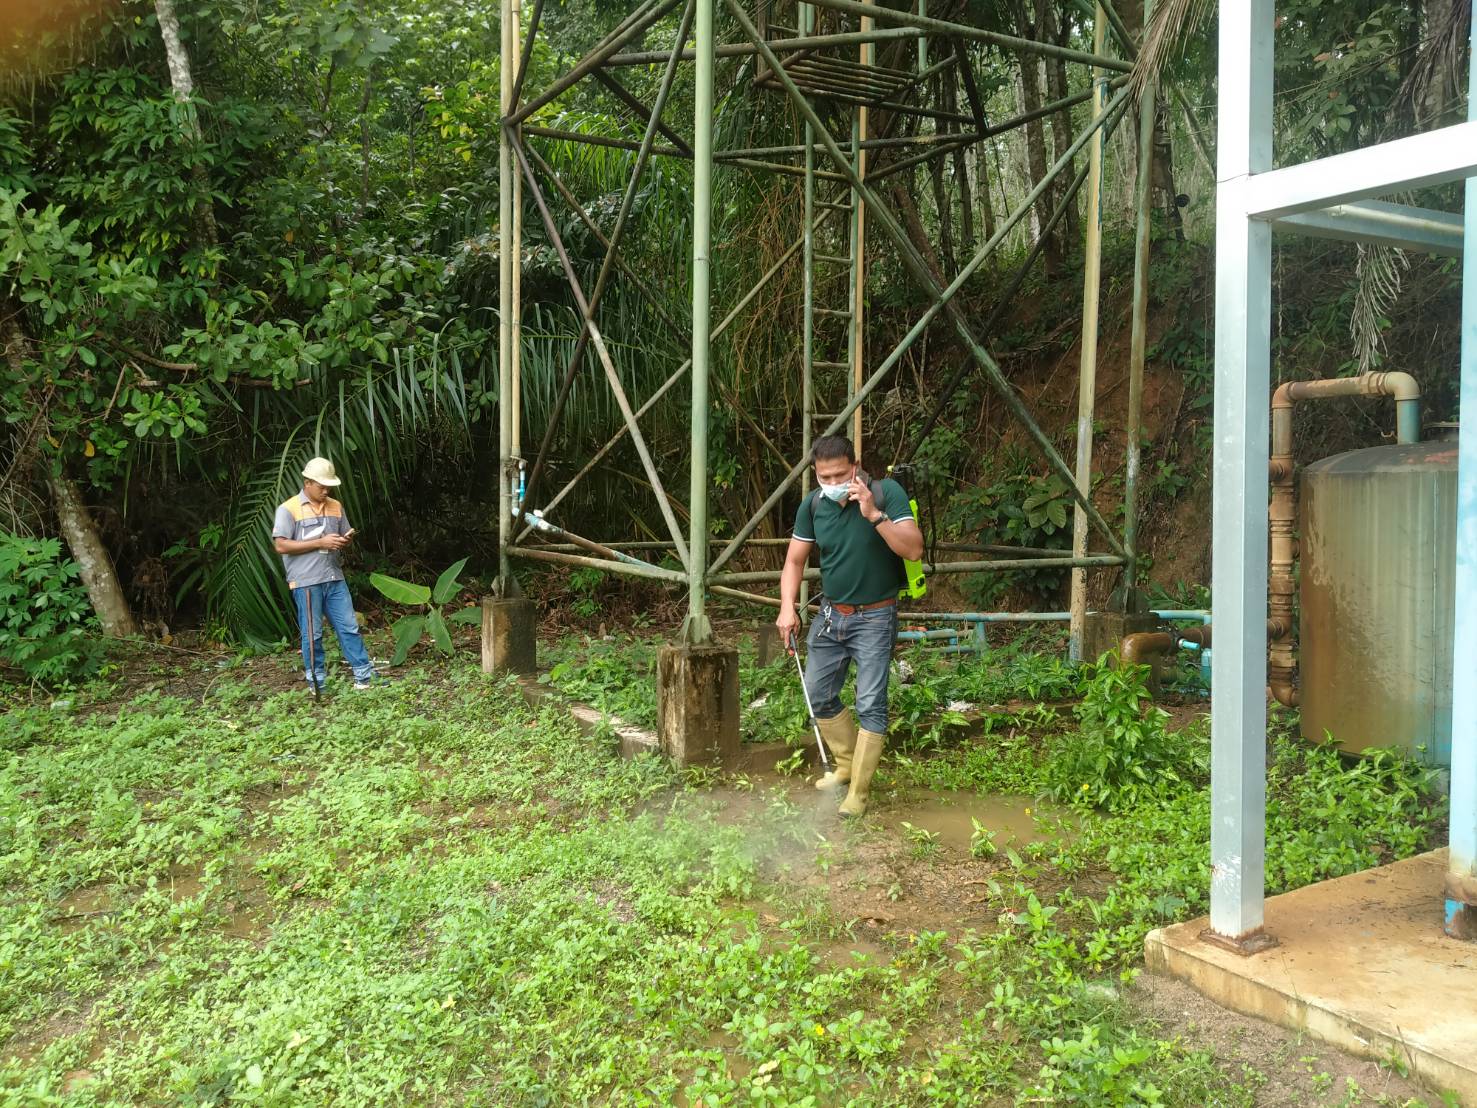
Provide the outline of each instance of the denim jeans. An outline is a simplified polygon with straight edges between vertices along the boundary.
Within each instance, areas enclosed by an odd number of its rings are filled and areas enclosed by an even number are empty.
[[[305,679],[311,681],[314,675],[308,671],[308,659],[312,656],[318,684],[325,682],[327,675],[323,651],[323,621],[326,616],[337,637],[344,660],[351,666],[356,680],[366,680],[376,675],[359,630],[349,589],[343,580],[292,589],[301,635],[301,649],[305,667]],[[312,620],[308,616],[308,595],[312,598]]]
[[[898,608],[894,605],[843,615],[824,601],[808,632],[805,683],[816,717],[826,719],[839,715],[843,708],[839,695],[845,683],[849,666],[854,662],[856,667],[856,714],[860,728],[886,735],[888,721],[887,698],[890,662],[896,637]]]

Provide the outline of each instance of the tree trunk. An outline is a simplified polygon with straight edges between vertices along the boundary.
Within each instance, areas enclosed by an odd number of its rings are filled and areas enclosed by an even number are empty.
[[[953,238],[953,217],[951,197],[945,180],[946,160],[941,151],[938,156],[933,157],[926,163],[930,177],[938,227],[938,244],[942,262],[946,265],[949,273],[957,273],[958,267]],[[937,79],[942,83],[952,83],[952,74],[946,74]]]
[[[965,232],[972,251],[974,225],[972,208],[973,188],[968,170],[971,160],[974,165],[975,178],[981,192],[985,239],[993,238],[995,231],[995,218],[989,184],[988,156],[982,152],[978,143],[962,151],[961,193],[962,207],[966,213]],[[977,125],[983,127],[986,121],[981,98],[973,70],[973,57],[966,43],[956,41],[959,72],[969,104]]]
[[[960,220],[960,256],[967,259],[973,256],[975,249],[975,237],[972,188],[969,180],[967,150],[963,147],[956,147],[952,155],[955,181],[959,192]],[[943,76],[943,98],[945,111],[957,111],[957,79],[954,73],[946,72]],[[954,272],[958,270],[956,261]]]
[[[1039,182],[1045,178],[1048,167],[1044,131],[1039,117],[1024,125],[1028,170],[1032,182]],[[1020,57],[1019,90],[1022,110],[1027,113],[1037,111],[1042,105],[1039,87],[1039,60],[1031,55],[1024,55]],[[1044,272],[1048,278],[1058,276],[1063,262],[1059,239],[1054,235],[1048,237],[1042,256]],[[1049,222],[1054,209],[1052,190],[1047,188],[1036,201],[1036,233],[1039,238]]]
[[[209,181],[205,166],[197,159],[203,136],[193,102],[194,87],[188,54],[182,42],[180,27],[173,0],[155,0],[156,13],[163,41],[175,100],[186,106],[185,131],[196,155],[191,168],[192,179],[197,191],[196,210],[197,233],[202,247],[215,246],[218,236]]]
[[[1071,115],[1069,109],[1062,109],[1052,114],[1049,119],[1053,145],[1053,160],[1060,159],[1069,149],[1074,138]],[[1048,101],[1057,101],[1069,95],[1065,61],[1058,58],[1044,58]],[[1068,45],[1070,28],[1051,3],[1044,4],[1042,30],[1045,38],[1062,46]],[[1066,211],[1062,225],[1062,238],[1065,243],[1074,243],[1080,240],[1081,230],[1078,208],[1074,202]],[[1053,209],[1065,193],[1067,184],[1074,175],[1074,167],[1069,162],[1051,190]]]
[[[984,224],[984,234],[987,241],[996,235],[996,220],[989,182],[990,173],[987,156],[977,146],[967,153],[974,158],[982,203],[982,212]]]
[[[1173,228],[1178,241],[1185,241],[1183,222],[1174,180],[1172,148],[1166,106],[1161,102],[1156,102],[1153,136],[1154,158],[1151,179],[1151,187],[1161,191],[1164,198],[1166,218]]]
[[[65,475],[48,478],[62,534],[79,569],[81,578],[105,635],[114,638],[138,636],[139,627],[119,583],[114,566],[75,484]]]
[[[944,277],[938,255],[920,217],[911,189],[898,184],[890,189],[894,207],[901,218],[905,232],[915,248],[940,286],[946,286],[948,282]]]
[[[62,535],[79,567],[81,577],[104,633],[112,638],[138,635],[138,625],[120,586],[112,561],[101,541],[94,523],[73,482],[64,475],[47,478],[61,527]],[[11,304],[0,304],[3,311],[3,342],[6,361],[12,373],[18,377],[23,373],[30,342],[20,324],[18,313]],[[19,450],[25,453],[29,446],[20,443]],[[28,465],[18,456],[16,461]]]

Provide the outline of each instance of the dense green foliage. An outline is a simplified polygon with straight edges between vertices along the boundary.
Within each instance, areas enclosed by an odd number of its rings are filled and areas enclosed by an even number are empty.
[[[0,662],[16,667],[29,679],[49,683],[87,675],[98,663],[98,650],[89,635],[93,621],[87,596],[78,581],[77,566],[62,556],[58,539],[32,539],[0,531]]]
[[[348,477],[343,496],[364,537],[365,567],[411,576],[469,553],[474,574],[490,569],[496,393],[498,13],[488,0],[449,5],[337,0],[208,0],[179,10],[194,95],[177,97],[154,4],[130,0],[110,10],[68,0],[0,42],[19,64],[0,90],[0,287],[12,356],[0,382],[9,435],[2,501],[14,531],[53,533],[39,482],[48,471],[70,474],[109,521],[108,545],[141,616],[174,624],[180,609],[220,634],[258,645],[291,637],[286,602],[266,531],[266,513],[292,490],[304,454],[330,453]],[[1279,8],[1277,142],[1284,162],[1325,154],[1445,120],[1460,106],[1445,16],[1382,0],[1306,0]],[[969,373],[929,438],[917,441],[922,417],[962,354],[938,327],[865,410],[873,469],[917,452],[915,484],[934,538],[1054,547],[1062,543],[1069,499]],[[1150,518],[1199,488],[1208,429],[1210,178],[1201,168],[1213,38],[1192,27],[1167,53],[1166,72],[1197,116],[1165,112],[1155,218],[1155,361],[1187,387],[1146,444],[1144,504]],[[738,528],[799,450],[797,337],[801,282],[792,264],[714,346],[710,489],[716,534]],[[1279,355],[1292,375],[1343,373],[1400,354],[1433,329],[1393,311],[1403,286],[1437,314],[1452,310],[1450,270],[1301,244],[1280,254]],[[688,268],[690,163],[660,155],[634,190],[618,271],[596,311],[614,371],[634,405],[651,396],[687,357]],[[916,245],[950,274],[1024,195],[1037,164],[1087,118],[1081,104],[970,156],[941,159],[886,180]],[[1052,435],[1064,439],[1050,380],[1077,340],[1076,213],[987,339]],[[580,328],[573,297],[529,184],[524,205],[521,431],[526,455],[541,441]],[[531,137],[530,156],[576,276],[592,289],[634,160],[632,150]],[[721,318],[797,240],[799,182],[723,164],[714,214],[716,318]],[[663,535],[644,468],[625,440],[556,509],[604,537]],[[587,348],[532,500],[543,506],[622,423],[604,371]],[[774,93],[753,89],[742,59],[721,60],[717,140],[723,149],[796,141],[796,117]],[[545,9],[524,91],[543,88],[622,18],[620,7],[567,0]],[[593,80],[536,111],[529,123],[631,145],[643,122]],[[912,325],[920,295],[877,239],[872,249],[867,346],[878,357]],[[969,9],[978,24],[1085,47],[1092,34],[1081,4],[988,4]],[[1003,120],[1026,107],[1021,56],[976,42],[965,49],[987,116]],[[1121,282],[1130,262],[1127,171],[1111,143],[1105,336],[1126,305]],[[660,399],[644,425],[655,466],[668,489],[686,483],[685,383]],[[1054,598],[1060,573],[972,580],[965,591],[978,604]],[[971,309],[991,303],[1031,236],[1018,227],[960,294]],[[1121,487],[1115,427],[1101,427],[1102,499],[1109,506]],[[1085,88],[1086,71],[1031,63],[1029,87]],[[667,127],[690,134],[692,89],[684,70],[668,105]],[[621,70],[634,96],[652,98],[660,66]],[[642,36],[646,49],[669,46],[682,18],[675,10]],[[959,108],[966,92],[952,72],[922,92]],[[1327,434],[1330,443],[1365,442],[1374,429],[1369,419]],[[782,534],[794,501],[782,500],[760,534]],[[818,277],[819,302],[840,301],[842,276]],[[1441,406],[1452,392],[1441,367],[1426,392]],[[906,68],[913,45],[895,43],[881,61]],[[819,243],[845,249],[838,220]],[[840,331],[816,339],[833,358]],[[825,402],[842,383],[820,375]],[[1420,355],[1445,367],[1446,347]],[[903,155],[880,150],[873,170]],[[902,135],[932,125],[899,121]]]

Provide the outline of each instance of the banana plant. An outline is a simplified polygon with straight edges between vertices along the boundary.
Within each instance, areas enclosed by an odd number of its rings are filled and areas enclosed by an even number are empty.
[[[401,665],[413,648],[426,633],[440,652],[450,657],[454,651],[448,623],[480,623],[481,611],[478,605],[467,606],[448,617],[441,610],[461,589],[458,578],[468,559],[463,558],[446,569],[438,578],[434,586],[421,585],[376,572],[370,575],[371,584],[391,602],[425,608],[401,617],[391,626],[396,648],[390,666]]]

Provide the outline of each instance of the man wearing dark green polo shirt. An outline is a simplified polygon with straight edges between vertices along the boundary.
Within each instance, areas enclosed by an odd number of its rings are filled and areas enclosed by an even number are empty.
[[[805,683],[818,724],[836,766],[816,783],[819,789],[850,785],[839,812],[846,817],[864,814],[870,785],[886,739],[888,670],[897,628],[897,596],[906,581],[903,559],[921,560],[924,544],[905,490],[892,479],[873,481],[860,472],[850,440],[834,435],[815,440],[812,453],[818,489],[801,501],[780,584],[781,611],[775,625],[787,646],[798,625],[797,603],[804,569],[813,551],[819,549],[822,590],[820,609],[808,632]],[[856,716],[842,705],[839,696],[852,662],[856,667]]]

